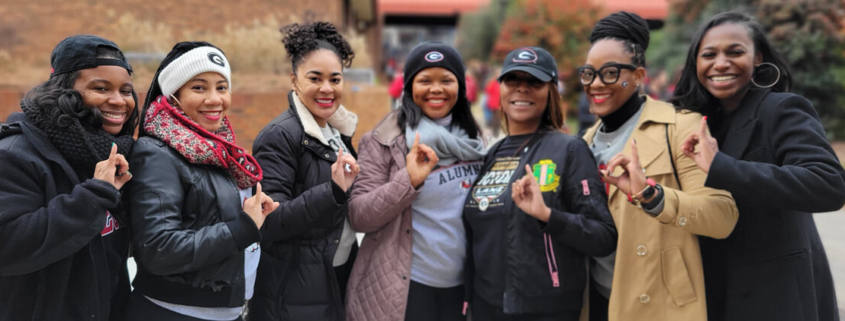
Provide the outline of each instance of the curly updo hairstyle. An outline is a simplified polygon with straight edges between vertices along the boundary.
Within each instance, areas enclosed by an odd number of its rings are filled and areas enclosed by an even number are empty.
[[[309,54],[319,49],[325,49],[333,52],[339,57],[342,67],[349,68],[354,57],[354,52],[349,44],[337,30],[334,25],[328,22],[315,22],[302,25],[295,23],[284,27],[279,30],[284,34],[283,41],[288,57],[292,59],[292,70],[295,74],[298,67]]]

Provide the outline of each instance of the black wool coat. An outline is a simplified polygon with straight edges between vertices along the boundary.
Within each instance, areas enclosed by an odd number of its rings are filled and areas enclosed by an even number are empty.
[[[102,237],[108,220],[107,211],[118,206],[121,193],[106,181],[81,178],[49,141],[45,133],[26,121],[24,114],[13,114],[9,120],[10,124],[3,128],[0,138],[0,321],[43,320],[88,320],[92,321],[121,320],[129,293],[129,282],[125,262],[129,247],[128,229],[111,230],[111,242],[104,242]],[[121,211],[110,210],[121,223],[126,222]],[[108,252],[119,253],[118,258],[108,259]]]
[[[731,191],[739,211],[739,220],[732,234],[723,240],[700,237],[705,276],[706,295],[709,320],[839,320],[836,298],[829,264],[811,213],[840,210],[845,202],[845,171],[828,142],[816,111],[808,100],[795,94],[772,92],[766,89],[752,89],[746,95],[730,122],[727,134],[711,166],[705,186]]]

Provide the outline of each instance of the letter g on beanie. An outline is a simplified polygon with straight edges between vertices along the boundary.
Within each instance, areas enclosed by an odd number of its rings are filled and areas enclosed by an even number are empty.
[[[226,79],[230,93],[232,88],[231,79],[231,69],[228,61],[224,54],[218,49],[211,47],[198,47],[187,52],[177,58],[164,68],[159,75],[158,81],[164,96],[168,97],[197,75],[207,72],[216,72],[222,75]]]
[[[426,41],[418,45],[412,49],[407,58],[404,71],[404,87],[406,91],[410,90],[412,81],[417,73],[426,68],[439,67],[445,68],[451,72],[457,77],[460,88],[465,90],[465,68],[461,57],[457,50],[450,46],[440,42],[432,41]]]

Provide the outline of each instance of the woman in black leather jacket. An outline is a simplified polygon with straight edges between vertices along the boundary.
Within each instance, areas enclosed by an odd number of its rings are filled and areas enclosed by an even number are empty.
[[[262,172],[256,161],[235,143],[234,133],[226,116],[231,102],[230,68],[227,59],[219,49],[205,42],[184,42],[176,45],[159,67],[147,96],[141,122],[141,137],[132,149],[130,165],[136,173],[129,190],[130,208],[135,254],[138,268],[127,316],[127,320],[242,320],[246,301],[251,298],[260,255],[260,228],[266,216],[279,205],[260,191]],[[252,188],[257,185],[254,197]]]

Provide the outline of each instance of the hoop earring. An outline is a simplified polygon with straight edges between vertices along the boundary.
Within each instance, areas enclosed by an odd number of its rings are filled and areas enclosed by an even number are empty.
[[[172,93],[170,96],[174,101],[175,99],[176,104],[175,107],[180,107],[181,109],[181,103]]]
[[[775,64],[768,62],[763,62],[756,66],[755,67],[754,74],[756,75],[757,71],[757,67],[758,68],[763,65],[771,65],[776,70],[777,74],[777,76],[774,82],[768,85],[764,86],[762,86],[755,82],[754,77],[754,75],[752,75],[751,80],[752,84],[760,88],[768,88],[772,87],[778,83],[780,79],[781,75],[781,73],[779,69]]]

